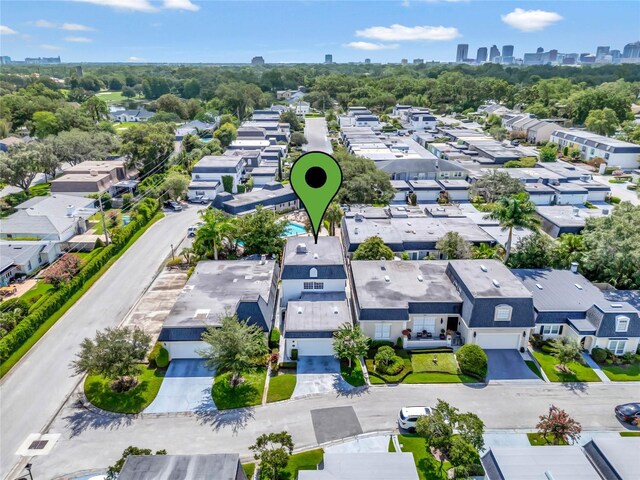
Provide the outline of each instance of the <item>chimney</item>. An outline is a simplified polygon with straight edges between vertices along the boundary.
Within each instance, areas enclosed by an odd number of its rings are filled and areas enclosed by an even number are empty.
[[[67,216],[69,217],[73,217],[74,211],[75,209],[73,205],[68,205],[67,208]]]
[[[578,262],[572,262],[570,268],[571,272],[574,273],[578,273],[578,269],[579,265]]]

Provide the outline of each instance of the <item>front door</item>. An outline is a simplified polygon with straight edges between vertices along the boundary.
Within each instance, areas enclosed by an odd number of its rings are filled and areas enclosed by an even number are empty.
[[[447,322],[447,330],[452,330],[450,331],[456,332],[458,329],[458,317],[448,317]]]

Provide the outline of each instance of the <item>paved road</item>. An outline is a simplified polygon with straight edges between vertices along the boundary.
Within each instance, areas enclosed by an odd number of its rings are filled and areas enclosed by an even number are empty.
[[[313,447],[317,443],[311,412],[332,407],[352,407],[364,432],[395,430],[397,413],[403,405],[434,405],[439,397],[463,410],[477,413],[485,422],[487,429],[533,429],[540,415],[552,404],[565,409],[581,423],[584,429],[594,431],[621,430],[622,426],[613,416],[613,406],[636,399],[640,385],[636,383],[609,385],[601,384],[568,385],[512,382],[505,384],[497,382],[485,387],[455,384],[441,385],[403,385],[396,387],[375,387],[355,395],[328,394],[228,413],[208,412],[186,416],[145,416],[141,418],[101,417],[71,405],[67,406],[53,424],[50,432],[62,434],[50,456],[33,458],[33,470],[38,479],[54,478],[61,475],[85,470],[104,468],[114,462],[128,445],[154,449],[166,448],[170,454],[193,454],[237,452],[249,460],[249,447],[259,434],[286,430],[290,432],[297,448]],[[332,434],[339,437],[341,431],[339,425]]]
[[[0,432],[2,443],[0,458],[0,477],[4,478],[18,460],[14,453],[29,434],[40,432],[54,415],[74,388],[78,378],[70,375],[69,363],[74,357],[80,343],[86,337],[91,336],[99,329],[118,325],[151,282],[166,256],[170,254],[170,244],[177,246],[185,235],[188,226],[194,223],[197,216],[197,207],[191,206],[185,211],[177,214],[169,213],[166,218],[151,227],[49,331],[13,369],[0,382],[2,393],[0,416]]]
[[[330,154],[333,152],[332,145],[328,138],[327,121],[323,118],[307,118],[305,121],[305,129],[304,133],[308,143],[305,147],[305,151],[322,151]]]
[[[602,184],[611,187],[611,195],[618,197],[623,201],[628,201],[634,205],[640,205],[640,198],[638,195],[637,191],[628,190],[627,187],[628,183],[620,184],[614,184],[608,182],[614,177],[609,176],[605,176],[594,174],[593,176],[594,180]]]

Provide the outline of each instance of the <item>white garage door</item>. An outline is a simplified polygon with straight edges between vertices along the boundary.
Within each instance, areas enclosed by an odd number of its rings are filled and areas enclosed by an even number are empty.
[[[478,333],[476,340],[477,344],[484,349],[519,349],[520,334],[516,333]]]
[[[197,352],[198,350],[206,347],[208,345],[204,342],[198,341],[191,341],[189,342],[166,342],[166,349],[169,351],[170,359],[189,359],[202,358]]]
[[[333,356],[334,352],[331,338],[323,338],[321,339],[296,339],[296,342],[299,356]]]

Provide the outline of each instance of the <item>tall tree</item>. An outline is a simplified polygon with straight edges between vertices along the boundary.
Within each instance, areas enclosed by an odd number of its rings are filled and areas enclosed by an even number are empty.
[[[20,188],[29,196],[29,187],[38,173],[42,171],[42,166],[40,162],[40,156],[34,153],[34,148],[27,144],[21,144],[11,149],[9,153],[0,152],[0,182]]]
[[[169,157],[172,153],[174,149],[174,138],[173,127],[167,124],[161,123],[154,124],[146,123],[131,125],[121,136],[122,140],[121,153],[129,158],[129,165],[138,169],[144,175],[153,170],[153,173],[161,172],[166,169]]]
[[[120,459],[113,465],[108,468],[106,480],[117,480],[118,476],[122,469],[127,458],[132,455],[143,456],[152,455],[153,453],[151,449],[146,449],[130,446],[124,450],[122,455]],[[167,454],[166,450],[159,450],[155,452],[155,455],[165,455]]]
[[[561,442],[572,444],[579,440],[582,429],[581,424],[573,419],[563,410],[552,404],[547,414],[539,416],[539,421],[536,427],[538,431],[544,438],[545,442],[557,445]],[[551,442],[548,440],[551,436]]]
[[[353,255],[353,260],[378,260],[383,259],[388,260],[392,260],[394,256],[393,251],[386,245],[380,237],[376,236],[373,236],[368,238],[358,246]]]
[[[340,326],[339,330],[334,333],[333,347],[337,358],[347,360],[350,368],[353,360],[366,354],[368,350],[370,342],[370,338],[364,334],[358,325],[354,325],[346,323]]]
[[[171,171],[167,176],[164,181],[162,189],[169,193],[170,198],[177,199],[179,198],[186,192],[190,182],[190,177],[182,174],[176,171]]]
[[[55,134],[59,131],[59,127],[57,118],[53,113],[45,111],[38,111],[33,114],[32,121],[33,128],[32,129],[32,133],[39,138],[44,138],[49,135]]]
[[[237,129],[233,124],[229,123],[224,123],[215,131],[214,135],[217,140],[219,140],[223,147],[229,146],[237,137]]]
[[[491,172],[476,181],[472,186],[472,196],[482,196],[486,202],[491,203],[504,196],[514,195],[524,191],[524,185],[517,179],[512,177],[506,172],[498,170],[492,170]]]
[[[547,268],[551,266],[552,262],[552,256],[554,245],[553,241],[549,236],[544,233],[539,232],[535,232],[531,235],[525,236],[518,241],[509,259],[509,266],[512,268]]]
[[[256,325],[250,325],[246,322],[240,320],[234,315],[225,315],[219,318],[220,327],[208,327],[202,335],[202,341],[208,345],[203,349],[199,350],[198,354],[204,358],[208,366],[215,369],[219,372],[230,372],[230,385],[233,389],[243,382],[243,374],[255,371],[259,366],[260,358],[269,353],[264,332]]]
[[[214,260],[218,260],[218,255],[223,245],[223,241],[232,241],[231,235],[234,231],[235,220],[224,215],[223,211],[216,209],[207,209],[199,212],[203,225],[197,230],[194,245],[196,250],[205,255],[213,255]]]
[[[344,214],[342,207],[334,201],[328,207],[326,211],[324,216],[325,220],[329,222],[329,236],[335,236],[336,230],[336,226],[340,223],[342,218]]]
[[[505,247],[505,263],[507,263],[510,255],[513,237],[513,228],[516,227],[535,229],[539,226],[540,222],[535,215],[535,204],[529,200],[528,195],[524,192],[507,197],[501,197],[496,208],[485,217],[499,221],[503,231],[508,231],[508,238]]]
[[[248,448],[254,452],[254,458],[259,462],[260,470],[266,472],[270,480],[277,480],[281,478],[281,472],[287,465],[294,448],[294,444],[291,435],[285,431],[278,433],[261,434],[256,440],[255,444]]]
[[[68,131],[64,131],[55,136],[51,136],[45,139],[45,143],[49,143],[52,147],[54,153],[62,163],[67,163],[73,166],[85,161],[94,161],[103,160],[110,154],[117,151],[120,145],[118,137],[108,132],[87,132],[76,129]]]
[[[562,234],[555,243],[553,250],[551,254],[553,266],[557,268],[567,269],[573,262],[581,263],[584,250],[583,239],[581,235],[575,234]]]
[[[591,110],[588,115],[585,121],[585,125],[589,131],[602,135],[610,136],[614,134],[619,124],[619,122],[615,111],[609,108]]]
[[[464,239],[458,232],[452,231],[448,231],[441,239],[436,242],[436,247],[441,253],[445,254],[447,259],[451,260],[458,259],[466,259],[471,258],[471,244]]]
[[[390,182],[389,175],[376,167],[375,162],[369,159],[349,154],[343,150],[338,150],[335,155],[342,169],[343,179],[342,185],[336,197],[336,202],[345,203],[388,204],[395,192]]]
[[[75,360],[70,363],[76,374],[87,373],[99,374],[114,381],[111,386],[114,391],[121,392],[126,391],[134,387],[137,383],[136,375],[139,371],[139,365],[146,356],[151,337],[138,327],[133,329],[127,327],[123,328],[107,328],[103,331],[97,332],[94,339],[85,338],[81,344]]]
[[[246,215],[239,219],[239,238],[243,243],[245,255],[257,254],[274,255],[280,256],[285,243],[284,236],[287,224],[285,220],[279,219],[273,211],[257,206],[255,213]]]
[[[568,366],[568,364],[582,361],[582,349],[579,342],[576,339],[567,337],[561,337],[552,340],[551,344],[553,348],[553,355],[557,358],[559,363],[558,366],[561,370],[567,373],[571,371]]]
[[[108,119],[109,114],[109,110],[107,105],[105,101],[101,99],[97,96],[92,96],[83,103],[83,107],[88,113],[95,123],[99,122],[99,121],[104,119]]]

